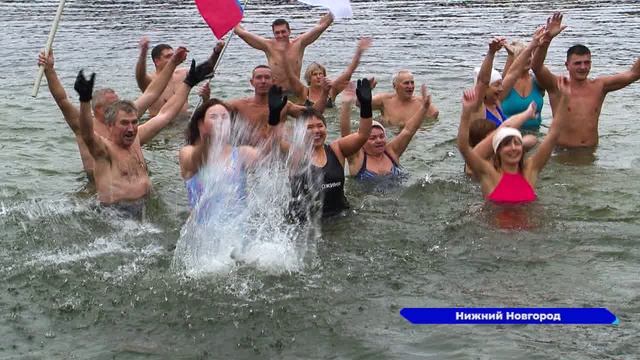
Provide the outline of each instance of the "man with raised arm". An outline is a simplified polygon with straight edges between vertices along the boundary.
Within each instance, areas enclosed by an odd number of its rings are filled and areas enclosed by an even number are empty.
[[[254,95],[250,97],[231,100],[227,103],[239,116],[247,121],[250,126],[249,132],[244,140],[249,145],[256,146],[268,139],[272,135],[273,128],[268,125],[269,119],[268,94],[273,84],[272,69],[266,65],[259,65],[254,68],[250,82],[254,90]],[[283,112],[282,110],[283,117],[288,116],[299,117],[306,108],[288,101]],[[324,110],[331,86],[330,82],[326,81],[320,99],[312,106],[322,114]]]
[[[591,80],[588,76],[591,68],[591,52],[585,45],[574,45],[568,49],[565,65],[569,74],[569,83],[572,94],[569,98],[566,125],[560,133],[557,145],[564,148],[596,147],[598,143],[598,124],[602,106],[605,98],[608,93],[622,88],[640,79],[640,57],[636,60],[630,70],[609,76],[601,76]],[[558,110],[560,94],[557,85],[557,77],[543,65],[551,40],[559,34],[566,26],[562,24],[562,14],[556,12],[547,20],[545,40],[535,53],[532,62],[532,68],[540,85],[549,93],[550,102],[554,115]]]
[[[155,67],[155,71],[151,73],[146,73],[146,61],[150,40],[146,36],[141,38],[139,43],[140,53],[135,69],[136,81],[140,90],[144,92],[155,78],[156,78],[171,61],[174,54],[173,48],[166,44],[161,44],[154,46],[151,52],[151,57]],[[151,117],[157,115],[160,109],[176,91],[176,87],[182,82],[187,72],[187,68],[174,69],[172,76],[161,95],[149,108],[149,113]],[[181,110],[181,113],[187,113],[189,104],[187,100]]]
[[[49,89],[56,103],[62,112],[65,120],[75,135],[84,169],[91,180],[93,177],[94,161],[80,134],[79,120],[80,112],[78,108],[71,103],[55,71],[53,50],[51,50],[46,58],[41,51],[38,63],[44,67]],[[186,59],[187,49],[181,47],[174,54],[163,71],[159,73],[143,94],[133,102],[137,110],[138,116],[142,116],[147,109],[160,95],[169,81],[176,67]],[[114,90],[109,88],[97,89],[92,95],[93,129],[97,134],[104,137],[108,137],[108,128],[105,122],[105,109],[110,105],[118,100],[118,96]]]
[[[399,70],[393,77],[392,82],[395,92],[391,93],[384,93],[374,96],[372,103],[373,109],[380,110],[385,123],[389,125],[396,126],[402,128],[409,119],[422,109],[424,102],[422,98],[414,95],[415,83],[413,74],[408,70]],[[425,115],[425,119],[438,119],[439,111],[432,101]]]
[[[210,59],[196,67],[194,60],[189,71],[182,84],[177,87],[176,92],[161,109],[158,115],[138,126],[139,115],[134,103],[122,99],[114,103],[105,111],[105,122],[108,132],[104,138],[94,132],[94,124],[91,114],[90,103],[92,96],[95,74],[88,79],[84,77],[82,70],[78,74],[74,88],[78,92],[81,104],[79,122],[80,134],[95,162],[94,175],[98,199],[103,205],[116,204],[123,205],[143,198],[149,193],[151,186],[141,146],[155,137],[179,112],[187,98],[192,87],[212,74],[214,62]]]
[[[299,80],[301,70],[303,57],[305,49],[319,37],[333,22],[333,15],[330,13],[326,13],[313,28],[290,41],[291,31],[288,22],[283,19],[277,19],[272,24],[273,38],[268,39],[252,33],[244,29],[242,26],[238,25],[234,28],[234,32],[250,46],[264,52],[267,58],[268,63],[272,70],[274,83],[288,91],[289,84],[282,57],[286,56],[292,67],[296,76]]]

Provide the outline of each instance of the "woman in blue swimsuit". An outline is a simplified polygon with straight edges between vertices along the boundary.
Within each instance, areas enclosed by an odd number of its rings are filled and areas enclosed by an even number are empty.
[[[510,70],[504,78],[493,68],[493,62],[495,55],[506,43],[505,38],[494,38],[489,44],[489,49],[481,67],[476,69],[474,73],[475,77],[475,91],[483,100],[479,107],[474,113],[473,118],[484,118],[498,126],[500,126],[508,117],[503,110],[501,102],[506,98],[520,77],[521,74],[530,62],[532,52],[538,47],[544,35],[544,29],[537,29],[530,43],[518,56],[510,67]],[[517,112],[524,111],[531,101],[522,110]]]
[[[503,72],[505,76],[511,72],[515,72],[517,76],[517,80],[513,86],[509,91],[505,91],[507,95],[501,102],[504,113],[508,117],[526,110],[530,103],[535,102],[537,111],[535,118],[526,121],[520,129],[527,131],[537,132],[541,124],[541,112],[544,102],[545,91],[538,83],[530,70],[530,61],[522,68],[512,68],[511,65],[515,59],[528,47],[520,42],[514,42],[509,46],[505,46],[508,55]]]
[[[210,99],[195,110],[186,132],[187,145],[180,150],[179,155],[180,171],[186,185],[190,207],[205,209],[207,213],[215,209],[216,203],[222,201],[241,202],[245,197],[246,176],[245,171],[247,167],[254,164],[258,157],[258,152],[255,148],[248,146],[232,146],[230,131],[231,125],[229,107],[218,99]],[[232,196],[210,194],[204,195],[206,191],[205,186],[206,176],[203,172],[210,150],[211,146],[215,146],[216,157],[213,162],[215,167],[214,172],[223,179],[225,184],[233,192]],[[222,206],[226,204],[216,204]]]
[[[377,121],[373,121],[371,133],[366,143],[355,153],[348,157],[349,169],[349,174],[357,180],[364,181],[387,179],[398,179],[402,177],[403,171],[399,164],[399,159],[406,149],[415,134],[420,127],[430,106],[431,96],[426,92],[426,85],[422,85],[422,93],[423,105],[418,113],[414,114],[412,118],[408,120],[398,135],[387,141],[386,132],[382,124]],[[354,85],[350,85],[343,93],[342,97],[341,120],[341,135],[346,136],[351,133],[350,118],[352,106],[355,100]]]

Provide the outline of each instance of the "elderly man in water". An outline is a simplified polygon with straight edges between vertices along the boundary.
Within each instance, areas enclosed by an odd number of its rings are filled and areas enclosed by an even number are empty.
[[[422,109],[425,100],[422,97],[414,96],[415,83],[413,74],[408,70],[400,70],[392,77],[392,84],[395,91],[391,93],[384,93],[374,96],[372,104],[374,110],[380,110],[382,114],[384,122],[389,125],[396,126],[402,128],[406,122]],[[438,119],[439,111],[432,101],[425,115],[425,119]]]
[[[176,92],[162,108],[158,114],[143,124],[138,126],[139,116],[134,103],[124,100],[115,102],[105,111],[105,123],[108,129],[107,137],[98,136],[94,131],[90,105],[94,85],[95,73],[88,80],[80,70],[74,88],[78,92],[81,104],[80,109],[80,133],[83,140],[95,161],[94,175],[98,200],[105,205],[117,204],[126,209],[127,204],[143,198],[149,193],[151,186],[141,147],[155,137],[179,112],[185,102],[192,87],[212,74],[214,65],[222,47],[219,43],[212,57],[206,62],[196,66],[194,60],[184,81],[176,88]]]

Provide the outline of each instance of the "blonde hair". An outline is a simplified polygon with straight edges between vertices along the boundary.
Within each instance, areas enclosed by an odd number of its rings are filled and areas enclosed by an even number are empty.
[[[326,74],[327,76],[326,68],[322,65],[316,62],[312,62],[307,68],[304,75],[304,78],[308,85],[312,84],[311,83],[311,77],[314,71],[321,71],[326,78]]]

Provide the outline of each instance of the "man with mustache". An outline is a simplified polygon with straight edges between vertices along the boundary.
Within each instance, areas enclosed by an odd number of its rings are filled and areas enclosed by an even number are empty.
[[[134,103],[124,100],[115,101],[105,112],[105,124],[107,128],[107,136],[103,137],[95,133],[91,113],[90,103],[92,96],[95,74],[88,79],[84,77],[82,70],[78,74],[74,87],[80,98],[80,134],[95,162],[94,175],[98,199],[102,204],[109,205],[117,204],[125,206],[145,197],[151,189],[151,185],[141,147],[159,133],[179,112],[185,102],[192,87],[206,78],[212,76],[213,68],[222,47],[219,43],[210,59],[196,67],[194,60],[189,71],[182,84],[177,85],[176,92],[160,110],[159,114],[143,124],[138,126],[139,114]]]
[[[94,160],[80,134],[79,118],[80,114],[79,108],[73,105],[69,99],[55,70],[53,50],[51,50],[46,58],[44,52],[40,52],[38,64],[44,66],[49,89],[56,103],[60,109],[68,125],[74,133],[79,150],[84,169],[87,173],[89,179],[93,179]],[[186,59],[187,49],[181,46],[171,57],[165,67],[148,86],[142,95],[133,102],[139,117],[143,116],[148,107],[161,95],[171,78],[176,67]],[[93,93],[91,104],[93,112],[93,129],[99,136],[108,137],[108,128],[105,122],[105,111],[110,105],[119,100],[117,93],[112,88],[100,88]]]

